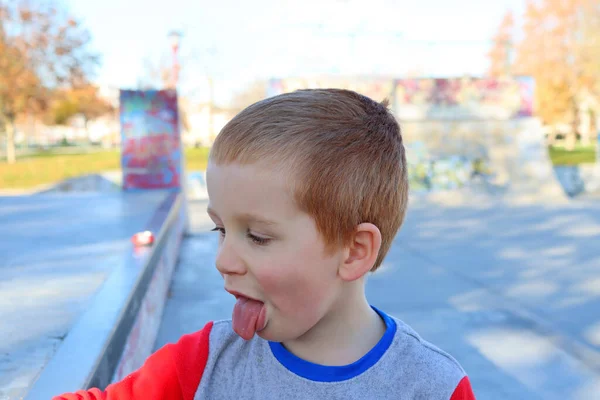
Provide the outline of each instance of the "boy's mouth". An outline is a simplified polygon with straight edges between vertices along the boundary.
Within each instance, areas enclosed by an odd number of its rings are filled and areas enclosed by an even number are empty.
[[[236,297],[237,301],[234,307],[232,315],[232,323],[234,331],[241,337],[246,340],[250,340],[254,337],[255,333],[264,329],[266,325],[266,306],[262,301],[248,297],[238,292],[226,289],[230,293]]]
[[[261,301],[257,299],[256,299],[239,292],[225,288],[226,291],[231,294],[237,299],[242,298],[251,299],[249,300]]]

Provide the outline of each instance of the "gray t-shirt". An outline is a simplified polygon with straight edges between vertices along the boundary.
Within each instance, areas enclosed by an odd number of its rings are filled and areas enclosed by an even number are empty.
[[[401,321],[376,309],[387,325],[386,333],[374,348],[357,362],[344,366],[322,366],[302,360],[285,349],[280,343],[270,342],[257,336],[246,342],[233,331],[230,320],[215,322],[210,333],[208,360],[194,400],[207,399],[215,400],[228,399],[300,400],[305,399],[383,399],[406,400],[410,399],[449,400],[466,374],[457,361],[448,354],[422,339],[414,330]]]

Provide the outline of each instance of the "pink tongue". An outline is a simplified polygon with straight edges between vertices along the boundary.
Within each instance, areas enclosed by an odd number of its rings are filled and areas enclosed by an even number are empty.
[[[252,339],[256,331],[264,330],[265,320],[265,311],[264,303],[243,297],[239,297],[234,307],[232,318],[233,329],[238,335],[246,340]]]

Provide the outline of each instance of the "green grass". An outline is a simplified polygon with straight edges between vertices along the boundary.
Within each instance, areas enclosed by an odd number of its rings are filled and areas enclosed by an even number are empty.
[[[207,166],[209,152],[211,148],[205,147],[201,148],[185,148],[186,171],[194,171],[205,170]]]
[[[551,160],[554,165],[574,165],[594,163],[596,160],[596,151],[595,146],[582,146],[578,145],[574,150],[570,151],[567,150],[562,147],[549,146],[549,153]]]
[[[66,179],[82,175],[120,169],[120,150],[100,150],[92,152],[71,154],[60,154],[56,152],[46,151],[26,156],[18,160],[16,164],[7,164],[4,160],[0,162],[0,189],[28,189],[44,184],[54,183]],[[185,153],[186,167],[188,171],[206,169],[209,148],[186,148]]]
[[[82,175],[120,169],[120,152],[116,150],[97,150],[89,152],[84,151],[67,154],[51,150],[28,155],[19,159],[16,164],[10,165],[4,161],[0,161],[0,189],[28,189],[44,184],[54,183],[66,179]],[[574,165],[596,162],[596,151],[594,146],[578,146],[572,152],[558,146],[549,148],[550,157],[554,165]],[[206,170],[209,148],[185,148],[186,170]]]

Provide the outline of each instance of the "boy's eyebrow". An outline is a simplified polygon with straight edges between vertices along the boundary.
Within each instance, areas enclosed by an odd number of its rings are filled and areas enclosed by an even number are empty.
[[[241,213],[243,214],[239,214],[235,215],[235,218],[241,221],[248,223],[252,222],[261,224],[271,226],[277,225],[277,223],[275,222],[254,214],[250,213]]]
[[[215,211],[209,206],[208,206],[206,210],[206,212],[210,215],[216,216],[217,215]]]
[[[271,226],[277,225],[277,223],[273,221],[251,213],[243,213],[234,215],[234,218],[238,220],[243,222],[248,223],[252,222],[261,224]],[[212,208],[208,207],[207,209],[207,213],[212,215],[217,216],[216,212]]]

